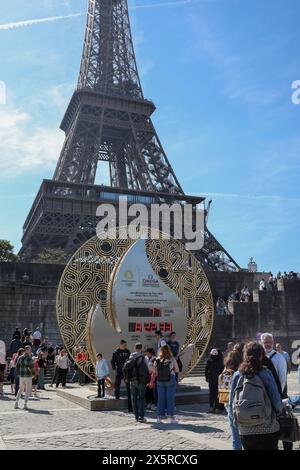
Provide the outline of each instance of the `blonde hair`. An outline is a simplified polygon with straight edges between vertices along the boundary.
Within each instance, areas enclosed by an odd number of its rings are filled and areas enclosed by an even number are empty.
[[[158,355],[160,360],[167,358],[168,359],[172,359],[173,357],[172,351],[171,350],[169,346],[169,345],[165,344],[167,345],[163,345],[160,349],[159,355]]]

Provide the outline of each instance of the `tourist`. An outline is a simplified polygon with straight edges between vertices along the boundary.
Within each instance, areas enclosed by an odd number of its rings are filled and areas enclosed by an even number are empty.
[[[16,337],[11,341],[9,350],[10,352],[11,357],[22,347],[22,343],[20,339],[17,337]]]
[[[44,353],[48,353],[48,337],[44,337],[41,342],[37,352],[41,352],[40,351]],[[47,354],[45,354],[44,357],[47,357]]]
[[[17,326],[12,336],[12,339],[15,339],[16,338],[20,340],[21,342],[21,333],[19,328]]]
[[[248,287],[246,285],[242,290],[242,294],[244,298],[245,303],[250,301],[251,293]]]
[[[19,389],[19,384],[20,380],[19,373],[16,367],[17,362],[20,356],[22,356],[24,353],[24,349],[22,348],[20,348],[16,354],[15,356],[14,363],[15,363],[14,378],[15,391],[14,393],[16,397]]]
[[[287,373],[290,373],[292,369],[292,365],[290,357],[291,356],[287,353],[289,352],[284,351],[282,346],[281,343],[277,343],[275,348],[278,353],[282,354],[282,355],[286,361],[287,365]]]
[[[293,395],[295,396],[290,396],[287,398],[283,399],[283,403],[284,405],[288,404],[292,406],[292,408],[294,408],[300,405],[300,395]]]
[[[264,349],[267,357],[272,360],[274,366],[281,384],[281,387],[282,393],[286,387],[287,379],[287,364],[285,358],[279,353],[274,349],[274,341],[272,333],[263,333],[261,336],[261,342]]]
[[[262,291],[266,290],[265,280],[263,279],[262,278],[259,284],[259,290]]]
[[[227,311],[227,309],[225,301],[220,297],[218,297],[218,299],[216,303],[216,311],[217,315],[225,315]]]
[[[22,343],[24,343],[26,337],[29,336],[30,336],[30,332],[29,332],[28,328],[25,328],[23,331],[21,339]]]
[[[228,342],[226,348],[225,353],[224,351],[224,356],[225,356],[231,352],[233,351],[235,344],[234,342]]]
[[[268,284],[269,282],[269,286],[271,290],[274,290],[274,278],[272,274],[272,272],[269,277]]]
[[[51,387],[53,387],[54,383],[55,385],[58,379],[59,369],[59,368],[57,364],[58,358],[59,358],[61,349],[60,350],[57,346],[55,350],[56,351],[56,355],[54,361],[54,372],[50,386]]]
[[[174,416],[175,408],[176,377],[175,374],[179,372],[177,361],[173,357],[170,347],[166,344],[161,346],[158,356],[154,364],[154,368],[157,378],[158,407],[158,412],[157,421],[159,424],[167,412],[171,424],[176,424],[178,423]]]
[[[146,358],[142,353],[142,343],[135,343],[135,351],[131,354],[129,359],[125,363],[123,368],[123,372],[127,382],[130,384],[133,411],[135,416],[135,422],[146,422],[145,416],[145,396],[146,386],[149,382],[150,378],[150,375],[148,367],[148,362]]]
[[[48,364],[54,364],[55,356],[55,350],[52,344],[49,344],[48,350],[47,361]]]
[[[182,370],[182,363],[179,356],[180,345],[178,341],[176,339],[176,332],[174,331],[173,330],[170,334],[169,339],[167,342],[170,348],[174,358],[177,362],[179,370],[180,373]],[[176,382],[178,382],[178,373],[176,373]]]
[[[33,334],[33,353],[36,354],[37,350],[38,350],[41,343],[42,335],[39,329],[39,327],[37,327]]]
[[[57,359],[58,375],[56,383],[56,387],[57,389],[60,383],[62,384],[62,388],[66,388],[66,384],[67,374],[69,369],[70,363],[70,361],[68,357],[67,352],[65,349],[61,349],[60,354]]]
[[[45,390],[45,386],[44,382],[46,369],[46,360],[45,360],[43,352],[39,352],[38,357],[37,363],[39,372],[38,373],[38,378],[37,389],[40,390]]]
[[[6,347],[4,341],[0,340],[0,397],[4,396],[3,395],[3,391],[4,377],[7,364],[6,359]]]
[[[157,398],[156,375],[154,368],[154,363],[156,359],[155,352],[153,348],[148,348],[146,351],[146,356],[148,359],[148,365],[150,376],[150,381],[147,385],[146,390],[146,408],[150,410],[156,410]]]
[[[161,330],[156,330],[155,333],[155,337],[157,341],[157,354],[159,354],[160,348],[168,343],[166,341],[162,334]]]
[[[39,370],[38,361],[38,357],[32,357],[34,364],[34,375],[32,378],[32,393],[36,398],[37,396],[37,388],[39,376]]]
[[[29,333],[26,337],[25,335],[24,343],[23,341],[22,347],[25,349],[26,346],[30,346],[31,349],[32,347],[32,342],[30,336],[30,335]]]
[[[11,359],[9,365],[9,371],[8,378],[10,382],[11,388],[11,394],[14,395],[15,391],[15,372],[17,353],[16,354],[15,352]]]
[[[84,372],[81,367],[85,367],[84,366],[87,360],[87,354],[82,346],[77,346],[76,357],[78,381],[79,385],[82,386],[85,384],[85,380],[86,376]]]
[[[124,381],[123,371],[123,367],[125,363],[130,357],[130,352],[127,348],[127,343],[125,340],[121,340],[118,349],[113,353],[111,362],[112,368],[116,373],[115,378],[115,399],[120,399],[120,386],[123,379]],[[126,383],[127,394],[128,400],[128,413],[133,411],[131,402],[131,398],[130,385]]]
[[[244,349],[244,359],[238,370],[234,375],[232,383],[229,403],[230,411],[234,418],[240,434],[243,447],[246,450],[277,450],[280,429],[277,417],[282,411],[283,407],[280,395],[273,377],[272,373],[263,366],[263,360],[265,353],[262,345],[256,342],[248,342]],[[250,406],[253,412],[249,413]]]
[[[106,379],[109,375],[109,367],[107,361],[102,357],[104,356],[100,353],[97,354],[96,370],[96,374],[98,386],[98,398],[105,398],[105,381]]]
[[[19,400],[23,391],[25,391],[25,400],[24,409],[28,409],[28,401],[31,394],[32,386],[32,379],[35,374],[34,369],[34,364],[31,352],[31,348],[28,344],[24,349],[24,354],[19,357],[16,364],[16,370],[19,376],[19,388],[18,392],[16,396],[15,409],[19,409]]]
[[[205,378],[209,385],[209,412],[217,414],[221,412],[221,407],[218,401],[218,382],[219,376],[222,372],[224,367],[222,354],[217,349],[213,348],[210,352],[210,356],[206,364],[205,373]]]
[[[229,407],[229,399],[231,387],[232,382],[234,374],[238,369],[243,360],[243,356],[237,348],[227,354],[224,360],[224,369],[219,377],[219,397],[221,396],[220,391],[224,396],[224,390],[227,398],[222,400],[225,406],[226,410],[228,414],[228,419],[231,431],[232,441],[232,450],[242,450],[242,446],[240,438],[238,429],[234,421],[231,411]],[[234,348],[237,346],[236,344]]]

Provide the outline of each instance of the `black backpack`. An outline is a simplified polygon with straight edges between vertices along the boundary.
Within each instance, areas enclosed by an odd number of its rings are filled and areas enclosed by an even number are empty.
[[[134,381],[138,381],[138,383],[142,383],[146,385],[150,380],[150,375],[148,367],[145,361],[144,355],[137,358],[129,358],[125,363],[123,367],[123,372],[124,380],[128,383]]]
[[[163,382],[167,382],[171,380],[171,368],[170,366],[172,361],[168,359],[161,359],[163,360],[157,359],[156,363],[157,373],[157,380]]]

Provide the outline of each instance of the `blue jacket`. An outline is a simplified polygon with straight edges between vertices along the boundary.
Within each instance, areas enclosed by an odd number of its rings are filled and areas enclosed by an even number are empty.
[[[104,359],[99,360],[101,361],[97,361],[96,366],[96,373],[97,379],[102,379],[108,376],[109,374],[109,367],[107,361]]]

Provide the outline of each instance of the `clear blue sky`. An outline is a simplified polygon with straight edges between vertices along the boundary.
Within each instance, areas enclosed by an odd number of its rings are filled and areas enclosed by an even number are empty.
[[[154,101],[157,107],[153,120],[169,158],[186,192],[204,195],[213,202],[209,218],[209,228],[243,267],[252,255],[261,270],[300,270],[300,188],[300,105],[291,104],[292,82],[300,78],[299,30],[300,0],[130,0],[129,5],[138,64],[145,96]],[[0,78],[7,86],[7,105],[0,104],[0,238],[10,239],[19,250],[23,223],[43,178],[51,178],[60,152],[64,136],[59,125],[77,80],[81,55],[85,24],[86,0],[1,0],[0,52]],[[76,14],[82,14],[52,21],[16,25],[16,22]]]

